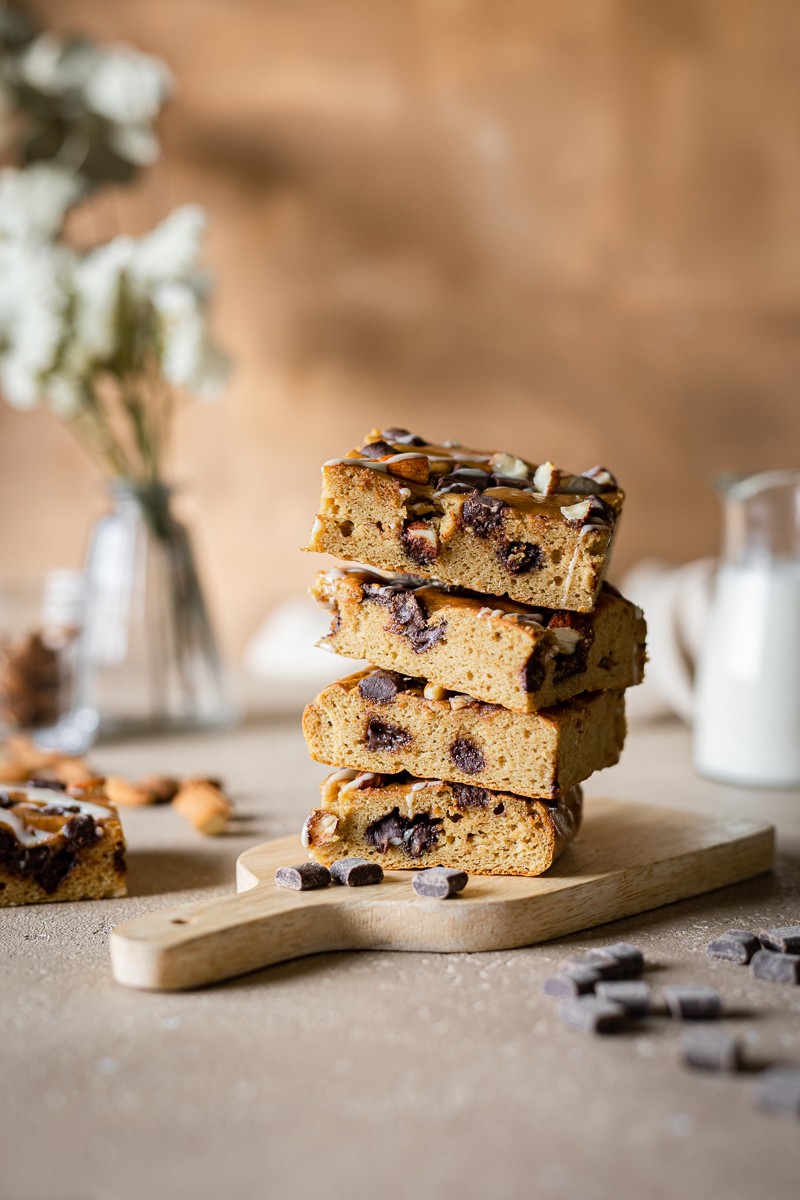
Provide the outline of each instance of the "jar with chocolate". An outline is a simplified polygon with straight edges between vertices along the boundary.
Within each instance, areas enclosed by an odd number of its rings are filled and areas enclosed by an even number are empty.
[[[0,580],[0,737],[22,732],[30,734],[41,745],[70,753],[81,752],[90,744],[93,735],[92,720],[83,728],[76,705],[80,635],[83,603],[83,578],[78,572],[59,570],[37,580]]]

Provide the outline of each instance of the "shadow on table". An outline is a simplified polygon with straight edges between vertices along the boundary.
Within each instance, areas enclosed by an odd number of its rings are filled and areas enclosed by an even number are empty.
[[[220,861],[218,854],[205,852],[201,849],[131,849],[128,853],[128,897],[140,897],[228,884],[232,892],[235,888],[235,864],[228,862]]]

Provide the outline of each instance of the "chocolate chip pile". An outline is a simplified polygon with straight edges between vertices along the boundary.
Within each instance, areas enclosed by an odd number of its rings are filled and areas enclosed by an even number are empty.
[[[543,993],[560,1000],[559,1015],[565,1025],[585,1033],[614,1034],[633,1029],[649,1018],[660,1017],[699,1025],[684,1033],[679,1044],[681,1062],[691,1069],[729,1073],[758,1071],[759,1077],[753,1096],[756,1105],[767,1112],[779,1112],[800,1117],[800,1066],[778,1063],[763,1068],[746,1061],[741,1041],[727,1031],[703,1026],[725,1015],[719,991],[706,985],[674,985],[662,987],[660,1001],[656,999],[650,984],[641,978],[647,966],[640,948],[622,941],[563,961],[558,974],[544,981]],[[758,936],[749,931],[729,930],[707,943],[708,957],[750,967],[755,979],[800,985],[800,925],[762,930]]]

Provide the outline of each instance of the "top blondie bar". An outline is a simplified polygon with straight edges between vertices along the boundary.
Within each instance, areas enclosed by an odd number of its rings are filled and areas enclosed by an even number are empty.
[[[403,429],[373,430],[358,448],[324,464],[321,504],[307,548],[384,570],[406,572],[530,604],[582,612],[592,610],[602,582],[624,496],[611,472],[598,465],[578,475],[562,471],[551,463],[535,464],[509,453],[472,450],[451,441],[439,446]]]

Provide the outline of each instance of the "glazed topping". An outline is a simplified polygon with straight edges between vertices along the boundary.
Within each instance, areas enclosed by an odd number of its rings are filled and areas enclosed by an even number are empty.
[[[506,452],[486,452],[464,448],[453,442],[437,445],[404,429],[373,430],[361,447],[342,458],[329,460],[324,467],[349,464],[396,476],[416,484],[427,485],[434,497],[454,494],[487,493],[493,497],[498,491],[506,502],[514,502],[505,493],[520,492],[536,499],[553,496],[598,498],[604,493],[615,493],[619,489],[614,477],[605,467],[595,466],[581,474],[566,473],[550,462],[534,464]],[[614,523],[614,509],[603,502],[602,509],[595,505],[587,509],[585,519],[565,514],[568,519],[599,525]],[[575,507],[578,501],[560,507]]]
[[[77,823],[75,818],[90,818],[92,822],[115,816],[111,809],[102,805],[67,795],[61,789],[39,786],[15,786],[0,792],[0,826],[11,833],[20,846],[28,848],[49,842],[64,834],[72,823]],[[81,825],[88,823],[82,819]]]

